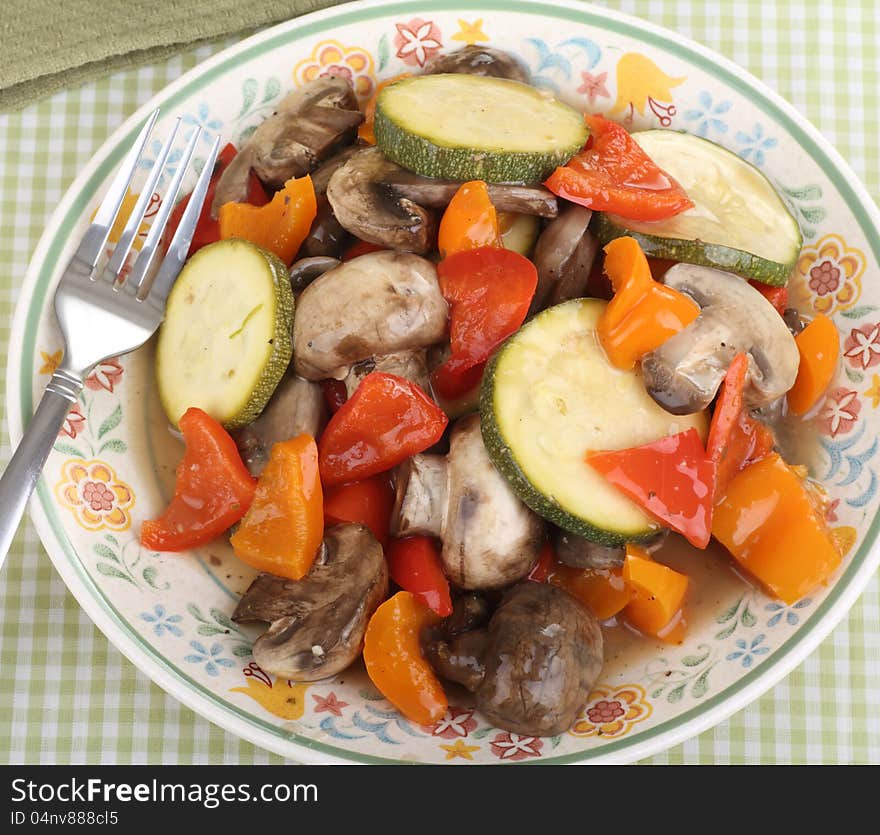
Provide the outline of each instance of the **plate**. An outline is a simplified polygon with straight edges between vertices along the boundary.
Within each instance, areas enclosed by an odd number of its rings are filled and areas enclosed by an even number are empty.
[[[687,642],[678,648],[646,641],[610,657],[588,703],[569,732],[554,738],[533,739],[494,728],[456,695],[447,716],[428,728],[405,721],[373,687],[360,668],[328,681],[302,685],[269,677],[250,658],[254,632],[234,625],[228,617],[252,575],[222,543],[179,556],[143,550],[136,537],[141,521],[157,514],[170,496],[180,445],[166,430],[152,379],[152,346],[97,367],[59,436],[31,507],[37,530],[58,571],[92,620],[133,663],[178,700],[229,731],[298,762],[625,763],[651,755],[715,725],[771,687],[809,654],[844,616],[877,567],[880,371],[880,287],[866,279],[877,272],[880,246],[878,210],[845,162],[792,107],[737,66],[670,31],[615,13],[569,2],[378,2],[337,6],[267,30],[213,57],[181,78],[137,112],[109,139],[72,185],[39,242],[24,283],[10,342],[7,408],[14,443],[60,356],[60,339],[51,310],[52,289],[115,169],[150,109],[162,106],[155,147],[180,113],[187,132],[199,124],[205,132],[201,155],[216,134],[239,145],[292,86],[328,72],[350,78],[361,100],[370,97],[378,78],[417,70],[434,55],[471,43],[491,44],[519,55],[537,83],[578,107],[608,114],[635,129],[660,126],[686,130],[719,142],[755,164],[772,180],[801,224],[805,242],[789,288],[801,308],[830,315],[840,330],[844,356],[837,376],[812,421],[812,469],[832,493],[831,524],[846,556],[830,585],[787,607],[727,574],[697,588]]]

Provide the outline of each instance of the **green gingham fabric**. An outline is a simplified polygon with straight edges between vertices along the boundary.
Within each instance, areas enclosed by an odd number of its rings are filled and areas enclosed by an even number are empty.
[[[0,578],[0,763],[182,763],[282,764],[283,760],[225,732],[180,705],[133,667],[88,620],[55,572],[30,522],[23,524]],[[880,195],[880,152],[878,116],[880,81],[880,34],[876,0],[854,0],[838,4],[822,0],[599,0],[598,4],[634,14],[682,33],[738,62],[795,105],[843,154],[876,200]],[[714,728],[647,761],[656,764],[880,763],[880,577],[875,576],[848,616],[802,665],[763,697]],[[83,87],[64,91],[13,114],[0,114],[0,355],[5,357],[10,323],[28,261],[46,221],[73,178],[109,134],[138,107],[182,73],[233,41],[188,50],[149,66],[121,71]],[[10,455],[4,415],[2,459]]]

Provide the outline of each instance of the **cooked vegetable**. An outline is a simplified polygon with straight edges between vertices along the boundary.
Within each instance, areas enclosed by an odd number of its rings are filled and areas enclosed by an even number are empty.
[[[448,53],[436,56],[425,64],[422,74],[459,73],[508,79],[524,83],[529,83],[529,72],[520,61],[511,54],[489,46],[474,44],[470,44],[462,48]]]
[[[426,627],[438,623],[439,617],[414,594],[402,590],[383,603],[371,617],[366,633],[363,655],[367,672],[374,685],[405,717],[418,724],[430,724],[442,718],[449,704],[441,684],[423,655],[420,644],[420,634]]]
[[[617,213],[622,217],[644,221],[657,221],[672,217],[694,206],[686,192],[660,164],[649,156],[622,126],[599,115],[586,115],[585,120],[590,132],[590,142],[587,147],[552,173],[544,183],[552,192],[573,202],[596,211]]]
[[[322,490],[318,469],[318,453],[313,437],[304,434],[289,440],[277,443],[272,448],[269,459],[258,481],[253,501],[230,541],[237,558],[256,568],[289,579],[300,579],[309,571],[322,540],[324,528]]]
[[[796,380],[787,395],[788,405],[793,414],[802,415],[809,411],[819,400],[829,385],[837,368],[840,352],[840,341],[837,329],[832,320],[820,312],[795,338],[800,358]]]
[[[352,524],[335,525],[326,532],[317,557],[303,579],[293,580],[264,573],[255,579],[236,607],[231,619],[239,623],[268,622],[271,626],[253,643],[253,658],[263,670],[282,679],[313,681],[332,677],[348,667],[362,652],[368,620],[387,595],[388,579],[386,564],[381,547],[365,526]]]
[[[740,353],[731,364],[723,382],[714,410],[707,443],[707,454],[716,465],[715,492],[716,500],[723,495],[729,483],[735,475],[751,463],[768,455],[774,446],[774,438],[770,429],[750,416],[743,404],[743,395],[748,369],[748,357]]]
[[[483,180],[487,182],[539,182],[583,146],[588,134],[581,114],[567,105],[525,84],[505,79],[457,74],[415,76],[388,86],[380,94],[377,101],[374,126],[377,144],[389,159],[424,176],[460,180]]]
[[[308,234],[301,246],[299,255],[303,257],[327,256],[338,259],[352,238],[342,226],[337,219],[326,195],[327,187],[333,174],[349,160],[353,155],[359,151],[361,146],[356,145],[347,147],[327,159],[311,174],[312,182],[316,197],[317,209],[316,215]]]
[[[749,357],[748,383],[744,395],[746,406],[752,408],[766,405],[783,396],[794,385],[799,361],[797,346],[784,321],[762,294],[733,274],[689,264],[677,264],[664,274],[664,283],[694,299],[701,308],[699,317],[688,326],[643,357],[641,366],[647,390],[660,405],[673,414],[686,414],[706,408],[715,396],[730,363],[738,353],[747,353]]]
[[[501,243],[505,248],[512,250],[526,257],[530,256],[533,250],[540,231],[540,222],[536,216],[517,212],[498,212],[498,220]]]
[[[476,381],[468,372],[486,361],[498,345],[521,325],[527,314],[537,283],[537,274],[534,266],[528,259],[510,250],[486,246],[476,249],[459,252],[444,259],[438,266],[439,284],[444,297],[450,306],[450,339],[452,354],[431,380],[444,397],[456,397],[472,389]]]
[[[552,537],[555,554],[559,561],[565,565],[577,568],[584,568],[605,569],[622,567],[625,554],[625,549],[622,545],[610,546],[600,544],[560,528],[554,528]]]
[[[179,425],[185,444],[185,454],[177,469],[174,498],[158,519],[143,521],[141,543],[145,548],[161,551],[180,551],[206,544],[242,518],[253,500],[256,484],[240,459],[233,440],[218,422],[200,409],[191,407],[180,417]]]
[[[245,465],[253,476],[259,476],[265,467],[274,444],[304,434],[318,438],[326,422],[327,413],[321,388],[317,385],[288,372],[279,384],[265,408],[256,420],[234,431],[233,435]]]
[[[455,253],[485,247],[498,247],[502,246],[498,217],[495,208],[491,202],[485,182],[479,180],[463,183],[453,197],[445,211],[440,223],[438,235],[438,248],[441,258],[445,258]]]
[[[763,295],[773,306],[781,316],[784,316],[788,305],[788,291],[787,286],[772,286],[759,281],[751,280],[748,282]]]
[[[448,617],[453,611],[448,581],[443,573],[439,550],[432,538],[425,536],[415,536],[402,539],[394,539],[390,544],[387,557],[391,579],[404,590],[415,594],[433,611],[441,617]]]
[[[159,396],[168,419],[175,426],[186,408],[197,405],[230,430],[253,421],[266,405],[285,372],[292,356],[291,329],[294,303],[286,267],[276,256],[244,240],[227,240],[206,246],[187,261],[170,293],[157,343],[156,368]]]
[[[601,452],[588,452],[586,458],[588,464],[618,489],[661,523],[682,534],[697,548],[705,548],[708,544],[711,533],[715,478],[715,463],[708,458],[697,430],[692,428],[637,447]]]
[[[682,643],[685,627],[682,610],[689,584],[688,577],[654,561],[644,549],[629,544],[622,572],[622,576],[633,597],[623,610],[624,617],[634,627],[645,634],[655,636],[670,643]]]
[[[365,525],[385,549],[389,538],[390,520],[394,502],[394,491],[387,476],[381,475],[328,488],[324,493],[323,507],[325,527],[348,522]]]
[[[774,286],[786,285],[801,248],[802,238],[798,224],[770,183],[758,169],[737,155],[706,139],[672,130],[652,130],[632,134],[633,138],[655,163],[683,186],[695,207],[668,219],[649,223],[606,214],[599,218],[597,233],[603,243],[621,235],[632,235],[649,256],[721,269]]]
[[[840,563],[841,555],[803,482],[778,454],[772,453],[739,473],[728,486],[725,496],[716,506],[713,524],[713,535],[728,549],[740,566],[759,581],[769,593],[791,605],[829,579]]]
[[[287,265],[292,262],[309,231],[316,214],[317,206],[313,187],[309,176],[298,179],[289,180],[267,205],[257,207],[242,203],[227,203],[220,208],[219,215],[220,239],[240,238],[249,241],[275,254]]]
[[[293,330],[295,367],[298,374],[307,379],[344,378],[353,365],[361,361],[409,350],[416,350],[441,341],[446,334],[447,307],[440,290],[435,266],[429,261],[413,254],[382,251],[360,256],[324,274],[309,285],[299,296]]]
[[[294,293],[300,293],[314,280],[334,268],[341,265],[341,261],[335,258],[327,256],[313,256],[299,259],[292,264],[289,271],[291,286]]]
[[[478,709],[497,727],[527,736],[552,736],[567,731],[587,701],[603,665],[603,637],[595,617],[570,595],[552,585],[528,582],[516,585],[506,593],[486,629],[463,633],[450,641],[436,640],[425,648],[434,668],[444,677],[462,684],[473,692]]]
[[[400,80],[411,77],[411,73],[403,73],[383,80],[376,85],[376,89],[364,108],[364,120],[358,129],[358,138],[363,141],[371,145],[376,145],[376,140],[373,128],[375,115],[376,103],[379,95],[386,86]]]
[[[397,471],[397,498],[392,520],[392,532],[399,537],[417,535],[434,536],[442,541],[441,557],[445,574],[457,587],[465,589],[491,589],[502,588],[526,576],[537,561],[544,538],[543,523],[516,496],[488,458],[481,435],[479,416],[474,414],[459,419],[451,432],[449,455],[416,455],[404,463]]]
[[[326,486],[362,479],[387,471],[411,456],[432,446],[443,434],[449,419],[418,386],[393,375],[375,372],[365,377],[356,391],[333,416],[322,434],[319,445],[321,479]]]
[[[614,240],[605,247],[604,269],[614,290],[614,295],[600,318],[597,329],[600,342],[611,363],[620,369],[631,369],[646,354],[662,345],[672,336],[681,331],[699,316],[700,310],[688,296],[670,287],[654,281],[646,258],[635,239],[627,236]]]
[[[693,427],[705,432],[705,415],[697,414],[683,418],[673,418],[650,399],[637,372],[617,370],[609,364],[596,338],[596,325],[607,304],[603,301],[580,299],[554,306],[531,319],[494,354],[484,377],[481,404],[484,437],[489,456],[523,501],[540,515],[567,530],[608,546],[652,537],[659,529],[654,521],[583,462],[585,451],[632,447]]]

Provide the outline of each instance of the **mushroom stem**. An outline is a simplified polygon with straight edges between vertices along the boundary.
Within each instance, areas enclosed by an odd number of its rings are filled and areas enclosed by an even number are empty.
[[[426,348],[420,348],[409,351],[401,351],[369,359],[353,366],[344,380],[348,397],[351,397],[363,378],[374,371],[396,375],[416,384],[430,395],[431,388],[426,356]]]
[[[422,535],[442,537],[448,503],[448,464],[445,456],[416,454],[397,469],[397,488],[395,506],[392,516],[393,535],[399,537]]]

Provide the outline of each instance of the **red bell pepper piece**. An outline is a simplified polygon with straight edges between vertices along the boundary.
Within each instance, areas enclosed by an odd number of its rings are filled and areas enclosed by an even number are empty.
[[[622,126],[599,115],[587,115],[585,119],[590,129],[590,138],[585,148],[565,165],[557,168],[545,182],[545,186],[559,196],[597,211],[611,212],[627,218],[647,221],[668,218],[694,206],[682,187],[670,176],[657,166]]]
[[[489,359],[496,347],[519,328],[526,316],[537,286],[537,272],[533,263],[515,251],[494,247],[481,247],[476,249],[457,252],[438,264],[438,274],[441,291],[450,306],[450,337],[452,356],[432,375],[432,383],[441,395],[448,398],[459,396],[470,390],[479,379],[479,373],[471,370]]]
[[[527,580],[540,583],[546,582],[558,565],[555,553],[551,544],[547,541],[542,548],[538,560],[527,576]]]
[[[325,401],[332,413],[336,413],[347,400],[347,389],[344,382],[340,380],[330,379],[320,381],[320,384]]]
[[[707,445],[707,455],[717,466],[715,488],[716,499],[721,498],[733,477],[747,466],[769,454],[774,446],[774,435],[766,426],[750,417],[743,406],[743,395],[748,369],[748,358],[746,354],[738,354],[729,367],[719,394],[711,422]]]
[[[394,491],[388,478],[384,474],[367,479],[329,488],[324,495],[324,517],[326,526],[347,522],[360,523],[367,526],[384,548],[388,542],[391,515],[394,502]]]
[[[223,171],[237,154],[236,148],[229,142],[219,153],[193,238],[188,255],[190,256],[203,247],[220,239],[219,221],[211,216],[211,205],[214,199],[217,183]],[[191,196],[187,194],[172,210],[163,238],[166,250],[179,224]],[[269,198],[259,178],[252,170],[249,175],[249,188],[246,202],[251,205],[262,206],[269,202]]]
[[[447,617],[453,611],[448,581],[443,572],[439,551],[433,539],[426,536],[416,536],[393,540],[388,549],[388,562],[390,578],[404,590],[416,594],[429,608],[442,617]]]
[[[235,443],[220,423],[200,409],[193,407],[187,410],[178,422],[185,444],[185,455],[178,467],[174,497],[165,512],[157,519],[144,521],[140,541],[146,548],[164,551],[179,551],[205,544],[220,535],[243,517],[253,501],[256,485],[241,459]]]
[[[683,535],[698,548],[706,548],[711,536],[716,463],[708,458],[696,429],[691,429],[635,448],[586,454],[586,459],[589,464],[657,520]]]
[[[365,241],[358,240],[348,247],[342,255],[340,260],[344,261],[348,261],[365,254],[387,250],[384,246]]]
[[[785,310],[788,306],[788,291],[787,287],[776,287],[752,279],[749,284],[756,289],[770,302],[780,315],[783,315]]]
[[[320,439],[319,456],[321,477],[325,487],[363,479],[388,470],[410,457],[430,447],[440,439],[448,423],[448,417],[419,386],[395,375],[373,372],[363,379],[352,396],[330,420]]]

